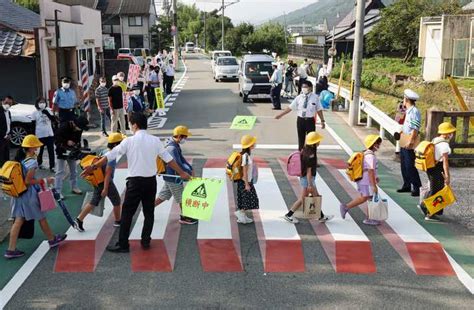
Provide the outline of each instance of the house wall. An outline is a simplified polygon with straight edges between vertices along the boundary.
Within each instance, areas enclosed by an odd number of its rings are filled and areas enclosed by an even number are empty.
[[[150,48],[150,36],[149,32],[150,26],[150,16],[142,16],[142,26],[129,26],[129,17],[130,16],[126,15],[121,17],[122,42],[122,47],[129,48],[130,46],[130,35],[143,35],[143,42],[144,48]]]

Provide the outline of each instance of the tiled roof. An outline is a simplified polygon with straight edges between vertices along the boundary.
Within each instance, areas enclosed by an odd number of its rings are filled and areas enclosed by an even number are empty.
[[[68,5],[80,5],[95,9],[103,10],[106,15],[114,15],[118,14],[131,15],[148,15],[150,8],[152,0],[54,0],[56,2]]]
[[[4,31],[0,30],[0,56],[21,56],[23,46],[25,41],[25,37],[15,32],[11,31]]]
[[[16,31],[33,32],[34,28],[36,28],[41,26],[39,14],[13,3],[9,0],[0,0],[0,24],[1,24]]]
[[[474,10],[474,1],[471,2],[463,7],[463,10],[467,11]]]

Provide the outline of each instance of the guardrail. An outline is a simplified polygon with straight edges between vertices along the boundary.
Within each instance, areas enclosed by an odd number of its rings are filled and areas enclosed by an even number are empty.
[[[375,106],[371,102],[360,97],[360,100],[358,112],[358,122],[361,123],[361,112],[364,112],[367,116],[366,128],[371,128],[374,121],[380,125],[379,134],[382,139],[386,139],[386,133],[390,134],[396,142],[396,152],[398,153],[400,150],[400,143],[399,145],[400,134],[402,131],[402,125],[397,122]],[[341,87],[340,90],[337,84],[329,83],[329,91],[337,94],[339,90],[339,96],[345,100],[345,109],[347,110],[350,103],[350,99],[351,95],[349,90],[345,88]],[[316,77],[309,77],[308,80],[312,82],[314,86],[317,82]]]

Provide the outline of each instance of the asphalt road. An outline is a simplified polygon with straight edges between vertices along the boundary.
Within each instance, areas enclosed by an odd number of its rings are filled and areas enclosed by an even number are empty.
[[[133,309],[275,309],[308,308],[355,309],[472,309],[473,298],[456,277],[417,276],[404,262],[376,228],[359,225],[372,243],[377,272],[373,274],[340,274],[335,272],[310,224],[303,222],[296,226],[303,245],[306,268],[305,273],[264,273],[255,225],[239,225],[244,273],[210,273],[202,271],[196,238],[197,226],[182,226],[174,272],[167,273],[133,273],[130,269],[130,255],[105,253],[94,273],[53,273],[56,252],[50,251],[7,305],[6,309]],[[267,102],[243,104],[237,92],[237,82],[215,83],[212,79],[209,61],[197,55],[187,57],[189,80],[168,114],[168,120],[163,129],[155,132],[161,136],[167,136],[175,125],[184,124],[189,126],[194,135],[184,147],[185,154],[193,157],[198,176],[206,158],[226,157],[231,150],[231,145],[238,142],[242,132],[229,131],[228,127],[236,114],[272,116],[271,104]],[[276,121],[269,118],[261,119],[253,132],[262,144],[296,144],[295,116],[288,115],[286,119]],[[266,159],[274,170],[277,181],[286,203],[290,205],[296,198],[276,159],[280,156],[287,155],[288,151],[257,150],[255,154]],[[339,199],[347,200],[348,196],[323,166],[320,172]],[[321,151],[321,155],[345,158],[342,151]],[[353,210],[352,214],[357,223],[361,223],[364,217],[360,210]],[[336,144],[328,134],[323,132],[325,139],[324,144]]]

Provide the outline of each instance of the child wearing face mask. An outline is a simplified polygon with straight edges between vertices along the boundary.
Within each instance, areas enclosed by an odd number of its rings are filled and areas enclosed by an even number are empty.
[[[66,239],[66,234],[57,235],[53,235],[44,213],[41,210],[38,194],[39,188],[39,184],[44,183],[44,179],[36,179],[35,174],[38,164],[36,158],[36,153],[39,147],[43,145],[35,135],[29,135],[24,138],[21,146],[15,158],[15,160],[21,163],[23,168],[23,177],[27,186],[27,191],[20,196],[12,198],[12,216],[15,220],[11,228],[9,244],[8,249],[4,252],[4,257],[8,259],[17,258],[22,256],[26,253],[16,248],[17,241],[21,227],[25,221],[34,220],[38,220],[41,228],[46,237],[51,248],[56,247]],[[54,182],[54,178],[50,178],[46,181],[51,184]]]
[[[302,189],[301,195],[293,205],[289,212],[285,214],[284,219],[289,222],[295,224],[299,222],[292,214],[301,207],[304,202],[304,199],[311,194],[314,197],[319,196],[316,186],[317,154],[317,148],[324,137],[315,131],[308,133],[305,139],[305,144],[301,153],[301,176],[299,178]],[[322,211],[319,222],[325,222],[330,220],[335,216],[331,215],[324,215]]]
[[[363,168],[363,176],[361,180],[357,181],[357,189],[361,196],[345,204],[341,204],[340,207],[341,217],[345,219],[346,214],[349,210],[366,202],[371,199],[374,195],[378,195],[378,189],[377,185],[379,182],[377,171],[378,165],[377,159],[375,153],[380,147],[382,140],[380,136],[376,135],[369,135],[365,138],[364,143],[366,150],[364,153]],[[373,226],[381,224],[376,220],[370,219],[367,217],[363,222],[364,224]]]
[[[191,135],[187,127],[181,125],[173,129],[173,137],[166,141],[166,150],[173,158],[182,170],[191,175],[193,175],[193,169],[190,163],[183,156],[181,147]],[[163,179],[165,183],[158,195],[158,197],[155,201],[155,206],[157,206],[173,197],[177,203],[181,206],[182,202],[182,196],[184,189],[184,181],[180,178],[171,176],[178,176],[177,172],[167,165],[165,175]],[[185,217],[181,215],[179,222],[185,225],[197,224],[197,220],[191,218]]]
[[[36,99],[35,106],[37,110],[33,115],[33,118],[35,122],[35,134],[43,144],[40,149],[37,159],[38,163],[40,169],[44,169],[43,164],[43,152],[45,147],[47,148],[49,161],[49,168],[51,172],[55,173],[55,163],[54,142],[54,138],[53,123],[56,127],[58,122],[54,116],[52,111],[47,107],[46,98],[40,97]]]
[[[432,142],[435,147],[435,159],[436,165],[433,167],[427,170],[427,173],[429,181],[430,190],[428,197],[434,195],[444,188],[445,185],[450,185],[450,173],[448,157],[451,153],[449,142],[453,137],[456,129],[450,122],[444,122],[438,126],[438,137],[434,138]],[[443,209],[433,215],[429,215],[428,211],[422,203],[421,208],[425,215],[425,220],[430,221],[440,221],[439,215],[443,215]]]

